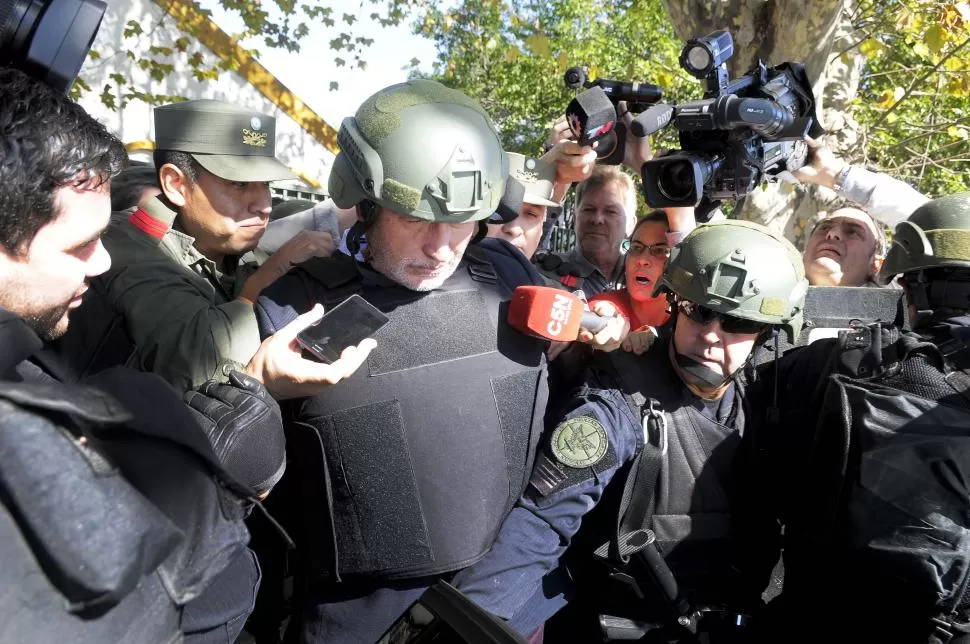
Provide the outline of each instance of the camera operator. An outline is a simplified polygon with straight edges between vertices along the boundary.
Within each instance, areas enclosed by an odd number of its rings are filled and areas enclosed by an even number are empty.
[[[110,214],[109,182],[126,160],[122,144],[73,102],[18,70],[0,67],[0,205],[0,421],[0,527],[3,563],[0,639],[5,642],[165,642],[172,641],[231,642],[238,635],[252,606],[260,575],[242,522],[256,496],[266,494],[282,473],[284,462],[282,427],[278,408],[257,381],[235,373],[227,386],[211,382],[188,395],[188,406],[157,376],[115,368],[76,385],[62,379],[60,366],[41,353],[43,345],[64,334],[92,279],[107,270],[111,261],[101,242]]]

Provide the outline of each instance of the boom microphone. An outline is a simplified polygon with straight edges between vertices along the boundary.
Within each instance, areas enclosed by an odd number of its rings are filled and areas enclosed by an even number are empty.
[[[638,137],[643,137],[654,133],[662,129],[668,125],[675,114],[676,110],[674,106],[663,104],[657,104],[648,108],[636,117],[631,124],[631,130],[634,135]]]
[[[509,305],[508,322],[512,327],[521,332],[553,341],[575,341],[581,328],[595,334],[605,328],[610,319],[585,310],[584,303],[579,297],[557,288],[537,286],[520,286],[515,289]]]

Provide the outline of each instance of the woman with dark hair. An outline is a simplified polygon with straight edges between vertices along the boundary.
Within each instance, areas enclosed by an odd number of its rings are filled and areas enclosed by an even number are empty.
[[[616,290],[602,292],[590,299],[592,309],[602,314],[610,313],[594,303],[602,301],[611,303],[619,315],[626,317],[630,324],[630,332],[620,345],[623,349],[641,353],[648,349],[657,335],[656,328],[663,326],[670,317],[667,300],[662,294],[654,297],[653,290],[662,273],[671,249],[693,226],[693,214],[683,217],[680,208],[669,214],[662,210],[656,210],[639,219],[630,236],[624,243],[625,252],[624,265],[624,287]],[[671,232],[672,226],[678,229]],[[689,220],[686,226],[683,220]]]

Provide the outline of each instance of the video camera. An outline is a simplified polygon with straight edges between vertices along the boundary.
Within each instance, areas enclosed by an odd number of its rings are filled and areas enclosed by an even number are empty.
[[[597,150],[598,162],[611,165],[619,164],[623,161],[627,131],[626,126],[618,118],[616,106],[619,101],[627,101],[627,110],[636,115],[662,99],[662,88],[653,84],[626,82],[600,78],[590,82],[585,70],[575,66],[565,72],[564,81],[567,88],[574,89],[587,88],[571,101],[566,111],[567,121],[579,144],[585,146],[598,141]]]
[[[641,169],[645,201],[652,207],[694,207],[699,221],[705,221],[722,200],[742,198],[764,180],[774,180],[780,173],[794,171],[805,164],[808,153],[805,135],[819,136],[823,133],[815,114],[815,103],[811,85],[802,65],[791,62],[768,68],[760,59],[746,75],[733,81],[729,80],[726,64],[735,51],[730,32],[719,30],[705,37],[690,40],[683,49],[679,61],[686,71],[705,82],[705,93],[702,99],[675,106],[655,105],[637,118],[631,127],[635,135],[642,136],[654,133],[672,122],[679,131],[681,149],[645,163]]]
[[[32,77],[43,82],[58,92],[66,94],[75,81],[97,33],[107,6],[102,0],[2,0],[0,4],[0,65],[17,68]]]

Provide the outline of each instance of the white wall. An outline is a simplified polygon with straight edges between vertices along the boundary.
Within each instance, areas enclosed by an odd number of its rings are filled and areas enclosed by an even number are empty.
[[[185,53],[176,52],[168,62],[175,66],[175,71],[160,81],[153,80],[147,71],[138,67],[138,60],[149,55],[150,46],[173,47],[176,40],[184,35],[176,26],[173,18],[151,0],[111,0],[93,47],[102,57],[98,60],[88,58],[80,74],[93,90],[82,95],[80,102],[89,112],[104,123],[126,143],[147,139],[154,140],[151,106],[139,99],[133,99],[122,107],[120,100],[116,109],[108,109],[99,98],[105,84],[109,85],[117,98],[123,90],[110,76],[117,73],[131,80],[134,87],[146,93],[182,96],[190,99],[205,98],[229,101],[274,116],[277,120],[277,156],[293,169],[317,180],[325,187],[334,155],[255,89],[242,77],[234,72],[223,72],[217,80],[199,82],[192,75],[193,68],[186,62],[195,52],[201,52],[205,58],[204,69],[213,66],[220,60],[201,44],[193,40]],[[122,38],[128,20],[137,20],[144,32],[139,37]],[[126,53],[130,48],[136,60],[131,60]]]

